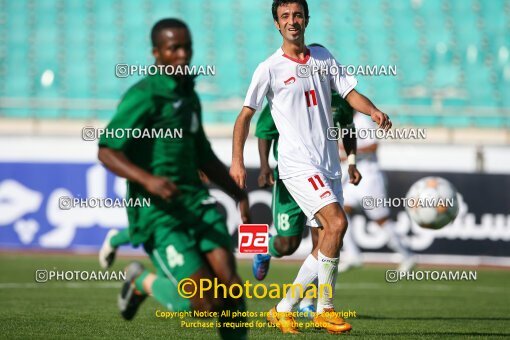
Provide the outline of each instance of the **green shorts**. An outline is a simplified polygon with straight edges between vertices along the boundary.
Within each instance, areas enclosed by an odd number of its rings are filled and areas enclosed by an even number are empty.
[[[275,183],[273,187],[272,205],[273,219],[275,227],[279,236],[289,237],[290,236],[300,236],[302,233],[307,220],[306,216],[295,201],[288,191],[283,182],[278,176],[278,169],[275,167],[274,174]]]
[[[150,239],[144,243],[144,247],[157,270],[157,275],[169,278],[174,282],[178,282],[182,279],[190,276],[198,271],[205,264],[203,254],[218,248],[224,248],[232,252],[231,237],[228,232],[224,217],[218,211],[215,204],[200,205],[197,216],[184,225],[184,223],[174,227],[169,227],[165,224],[159,225],[155,228]]]

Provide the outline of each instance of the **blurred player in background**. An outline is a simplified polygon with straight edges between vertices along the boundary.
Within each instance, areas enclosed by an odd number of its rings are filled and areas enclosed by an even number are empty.
[[[333,127],[331,108],[331,94],[333,90],[345,98],[354,109],[371,115],[381,128],[390,129],[391,123],[388,116],[377,109],[369,100],[354,89],[357,83],[356,79],[341,72],[311,73],[303,75],[303,65],[319,65],[343,69],[326,48],[306,47],[304,36],[309,17],[308,5],[305,0],[274,0],[272,7],[273,20],[283,39],[282,47],[258,66],[254,74],[242,109],[235,123],[234,132],[232,165],[229,172],[241,188],[246,187],[246,170],[244,166],[243,149],[248,136],[250,121],[257,109],[261,109],[265,97],[268,101],[273,118],[279,132],[278,161],[279,175],[287,189],[311,222],[320,225],[318,247],[304,262],[294,283],[306,288],[317,278],[320,287],[335,287],[342,238],[347,228],[347,218],[342,208],[343,200],[342,195],[340,162],[338,154],[338,142],[328,137],[328,129]],[[329,291],[325,289],[317,304],[317,313],[314,317],[314,323],[332,334],[350,331],[352,327],[335,313],[333,304],[335,292],[334,288]],[[291,313],[293,304],[287,303],[271,309],[268,315],[268,322],[284,332],[299,333]]]
[[[186,277],[196,281],[216,278],[228,287],[242,282],[237,273],[230,238],[224,218],[217,209],[206,187],[200,180],[198,170],[202,170],[208,177],[237,201],[241,211],[243,222],[249,222],[248,202],[246,193],[235,184],[226,169],[213,152],[202,127],[200,102],[194,88],[194,76],[157,74],[146,77],[128,90],[118,107],[117,112],[107,127],[108,132],[116,129],[167,130],[173,131],[182,129],[182,138],[114,138],[104,134],[100,141],[99,158],[109,170],[128,181],[128,198],[150,198],[151,205],[147,207],[128,207],[129,241],[135,246],[142,244],[157,270],[156,274],[150,273],[138,262],[131,263],[126,270],[127,279],[119,296],[119,308],[124,319],[132,319],[140,305],[149,294],[168,309],[176,311],[194,310],[209,311],[234,310],[245,311],[244,298],[215,299],[213,293],[197,294],[189,299],[182,298],[177,290],[178,282]],[[192,55],[191,35],[186,24],[178,19],[163,19],[154,25],[151,34],[155,64],[179,67],[189,65]],[[247,329],[242,327],[235,329],[223,327],[218,329],[223,337],[245,338]],[[230,317],[220,317],[221,322],[237,321]]]
[[[353,210],[362,206],[362,201],[364,197],[387,198],[385,182],[385,177],[379,166],[376,153],[378,145],[377,140],[372,137],[371,133],[363,133],[368,138],[357,138],[357,156],[358,166],[363,175],[363,181],[356,187],[352,185],[345,180],[343,181],[344,195],[344,209],[348,216],[352,216]],[[402,256],[402,260],[398,270],[402,271],[409,271],[415,264],[415,258],[410,250],[404,246],[401,239],[396,233],[394,224],[390,218],[390,209],[386,206],[378,206],[371,209],[365,209],[364,212],[370,220],[374,221],[386,231],[389,241],[388,246]],[[352,237],[353,230],[351,226],[344,237],[344,245],[342,249],[343,257],[344,261],[339,264],[339,271],[344,272],[351,268],[361,266],[362,263],[360,251]],[[360,129],[373,130],[377,128],[375,124],[363,114],[356,112],[354,116],[354,124],[358,130]],[[344,155],[343,160],[348,159]]]
[[[112,266],[116,256],[117,249],[121,246],[130,244],[129,232],[129,228],[125,228],[120,230],[114,229],[109,230],[103,242],[99,252],[99,263],[102,269],[107,269]]]
[[[271,257],[279,258],[283,256],[292,255],[298,248],[302,239],[303,229],[307,222],[307,218],[299,206],[289,193],[279,176],[277,167],[272,171],[268,161],[271,145],[273,149],[273,154],[276,160],[278,159],[278,140],[279,134],[273,119],[268,104],[262,111],[257,122],[255,135],[258,139],[259,153],[261,165],[260,174],[258,180],[259,187],[273,187],[272,196],[272,207],[273,223],[278,234],[269,239],[269,253],[254,255],[253,266],[253,274],[257,280],[263,280],[268,273]],[[333,121],[335,125],[344,128],[351,128],[353,123],[353,110],[345,100],[335,93],[332,96],[332,109]],[[356,155],[356,135],[347,133],[343,135],[343,145],[348,155]],[[312,313],[316,311],[315,306],[316,300],[311,297],[305,297],[300,301],[298,312]],[[349,182],[357,186],[362,177],[354,163],[349,165],[348,170]],[[312,252],[317,247],[318,237],[318,231],[316,225],[310,229],[312,240]],[[322,46],[318,44],[310,44],[309,46]],[[317,286],[317,279],[312,283]]]

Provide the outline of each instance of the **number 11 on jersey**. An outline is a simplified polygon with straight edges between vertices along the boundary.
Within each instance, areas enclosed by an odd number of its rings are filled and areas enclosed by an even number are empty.
[[[315,90],[309,90],[311,91],[306,91],[304,92],[306,100],[307,106],[307,107],[316,106],[317,104],[317,100]],[[312,106],[311,104],[312,101]]]

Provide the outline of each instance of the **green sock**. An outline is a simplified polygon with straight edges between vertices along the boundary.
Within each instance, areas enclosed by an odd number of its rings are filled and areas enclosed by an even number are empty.
[[[152,293],[154,297],[159,302],[169,310],[172,311],[189,311],[191,308],[190,300],[184,298],[178,294],[177,289],[173,282],[166,278],[157,277],[152,286]]]
[[[144,270],[144,272],[135,279],[135,283],[136,289],[142,293],[147,295],[147,293],[143,287],[143,282],[144,280],[150,272],[146,270]]]
[[[121,230],[114,236],[110,239],[110,245],[115,248],[117,248],[122,245],[126,245],[130,243],[129,232],[128,228],[124,228],[126,229]]]
[[[269,243],[269,254],[274,257],[279,258],[283,256],[276,250],[276,249],[274,245],[275,240],[277,236],[274,236],[270,238]]]

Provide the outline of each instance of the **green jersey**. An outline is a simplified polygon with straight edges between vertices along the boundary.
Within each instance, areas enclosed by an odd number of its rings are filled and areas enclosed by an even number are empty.
[[[277,146],[279,134],[270,111],[269,105],[266,105],[262,111],[257,122],[256,130],[255,134],[257,138],[276,141],[273,147],[273,155],[277,161]],[[333,121],[335,126],[340,125],[340,127],[344,127],[353,123],[353,117],[354,111],[347,101],[338,94],[333,92],[332,97],[332,104],[331,102]]]
[[[202,183],[198,174],[199,168],[215,156],[203,130],[201,119],[201,107],[191,79],[179,83],[174,79],[165,75],[156,75],[146,77],[129,89],[122,99],[113,118],[108,125],[99,142],[100,146],[122,151],[130,161],[154,175],[165,177],[175,183],[182,194],[166,202],[148,193],[139,184],[128,181],[127,198],[140,199],[149,198],[151,203],[149,207],[128,207],[128,214],[131,242],[135,245],[145,242],[157,225],[163,224],[170,227],[183,222],[189,214],[193,215],[194,208],[209,196],[208,190]]]

